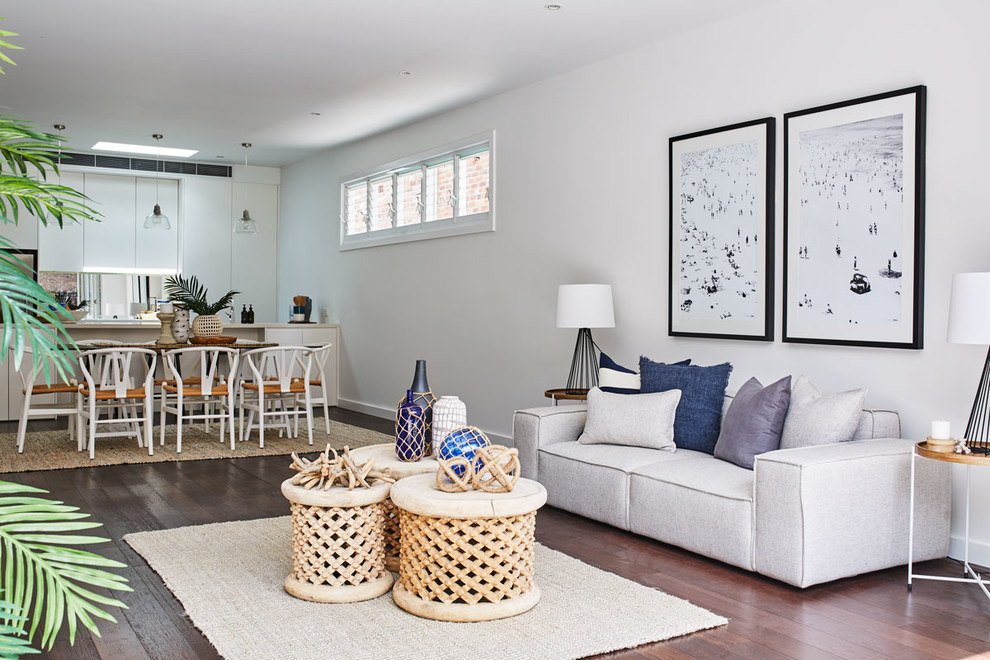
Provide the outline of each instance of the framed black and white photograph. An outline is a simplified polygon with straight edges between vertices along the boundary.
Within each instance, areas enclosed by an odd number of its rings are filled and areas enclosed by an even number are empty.
[[[669,138],[670,200],[670,234],[668,335],[772,341],[773,337],[774,170],[775,118],[766,118]]]
[[[791,342],[921,349],[923,342],[924,187],[925,179],[925,115],[926,87],[920,86],[784,114],[784,342]]]

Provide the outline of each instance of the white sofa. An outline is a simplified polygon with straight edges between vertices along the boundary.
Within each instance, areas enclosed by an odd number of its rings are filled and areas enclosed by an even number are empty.
[[[679,449],[673,453],[638,447],[577,443],[586,420],[586,407],[579,404],[516,411],[512,430],[524,477],[540,481],[548,490],[547,504],[804,588],[808,586],[907,563],[911,440],[901,439],[898,414],[889,411],[863,410],[853,442],[778,450],[758,455],[752,471],[701,452]],[[949,465],[939,462],[917,462],[914,561],[944,557],[948,553],[951,491]]]

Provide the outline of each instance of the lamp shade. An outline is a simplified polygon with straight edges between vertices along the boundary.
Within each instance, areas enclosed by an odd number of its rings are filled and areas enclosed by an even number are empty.
[[[990,344],[990,272],[978,272],[976,273],[958,273],[953,276],[950,299],[947,341],[951,343],[976,344]]]
[[[612,293],[611,286],[606,284],[571,284],[559,286],[556,311],[556,327],[563,328],[608,328],[615,327]]]

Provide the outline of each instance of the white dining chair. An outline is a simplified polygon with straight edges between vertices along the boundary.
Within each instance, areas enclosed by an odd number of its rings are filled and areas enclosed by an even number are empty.
[[[181,453],[182,447],[183,422],[202,421],[208,426],[210,420],[220,420],[220,439],[222,443],[227,428],[231,450],[235,449],[234,418],[236,387],[235,382],[240,355],[237,349],[203,346],[169,350],[163,354],[166,376],[161,386],[160,425],[160,442],[164,444],[166,420],[168,412],[176,416],[177,430],[177,453]],[[190,406],[202,408],[199,414],[186,409]]]
[[[316,378],[309,381],[311,392],[310,405],[322,405],[327,435],[330,435],[330,428],[328,394],[328,383],[326,373],[326,364],[334,347],[331,342],[315,348],[311,351]],[[304,402],[300,399],[301,395],[296,396],[296,405],[303,405]],[[295,419],[296,425],[296,435],[298,435],[298,415]],[[319,388],[319,397],[311,390],[315,388]]]
[[[59,373],[53,360],[39,356],[36,364],[33,349],[26,347],[23,353],[21,363],[17,371],[20,378],[24,398],[19,418],[16,442],[18,453],[23,453],[28,421],[30,417],[69,416],[69,440],[75,440],[78,449],[81,443],[81,425],[78,413],[78,401],[77,394],[79,387],[72,364],[67,372]],[[13,365],[14,351],[11,347],[8,358]]]
[[[140,446],[146,446],[150,456],[155,452],[152,434],[154,403],[154,373],[157,357],[154,350],[129,347],[90,349],[79,354],[78,361],[83,380],[79,392],[79,415],[88,422],[88,437],[86,445],[91,459],[95,457],[96,438],[115,436],[136,437]],[[99,414],[116,410],[128,415],[123,419],[114,419],[110,414],[104,420]],[[108,426],[124,422],[124,431],[110,429],[101,433],[97,431],[100,425]]]
[[[310,375],[312,364],[312,350],[302,346],[278,346],[280,347],[253,349],[242,354],[250,372],[250,380],[243,380],[239,387],[240,427],[242,441],[249,436],[252,428],[258,428],[260,448],[264,447],[265,429],[277,426],[265,422],[269,418],[279,418],[278,427],[291,437],[292,431],[288,418],[305,416],[307,424],[309,445],[313,445]],[[304,407],[296,405],[296,397],[301,397]],[[249,413],[246,426],[244,413]]]

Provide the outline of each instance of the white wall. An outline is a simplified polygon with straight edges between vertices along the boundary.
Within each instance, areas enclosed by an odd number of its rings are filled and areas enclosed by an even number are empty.
[[[962,433],[987,348],[945,343],[947,297],[953,272],[990,269],[990,237],[985,190],[990,57],[983,32],[990,21],[990,4],[982,0],[786,2],[311,158],[283,170],[279,306],[304,291],[341,323],[341,397],[343,405],[392,408],[411,381],[415,358],[425,358],[434,392],[459,394],[468,406],[470,422],[496,435],[509,436],[513,410],[545,403],[543,390],[564,383],[576,333],[554,327],[555,288],[561,283],[608,282],[614,287],[617,328],[594,332],[598,343],[620,362],[634,366],[640,353],[663,361],[691,357],[698,364],[733,362],[732,390],[754,374],[765,382],[801,372],[826,391],[868,386],[867,405],[900,410],[905,437],[924,439],[933,418],[946,418]],[[917,84],[928,85],[928,134],[925,347],[923,351],[786,344],[780,342],[782,202],[782,115],[786,112]],[[667,139],[671,136],[770,115],[778,117],[776,343],[667,338]],[[339,179],[349,174],[488,129],[496,129],[497,232],[338,253]],[[972,527],[979,561],[990,565],[990,520],[985,515]],[[953,535],[962,536],[962,471],[956,477]],[[990,475],[975,474],[974,502],[990,500]]]

